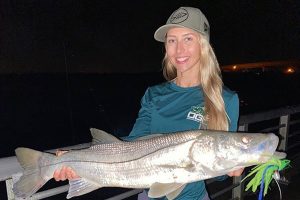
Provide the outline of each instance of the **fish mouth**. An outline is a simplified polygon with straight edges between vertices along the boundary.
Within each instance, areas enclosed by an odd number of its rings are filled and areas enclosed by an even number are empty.
[[[265,162],[269,160],[270,158],[275,157],[279,159],[285,158],[286,156],[286,154],[285,153],[276,151],[277,147],[278,147],[279,139],[276,135],[272,133],[268,133],[267,136],[264,141],[263,141],[257,146],[256,150],[261,153],[260,159],[258,159],[262,162]]]
[[[273,155],[273,157],[277,158],[278,159],[282,159],[286,158],[287,154],[283,152],[281,152],[275,151]]]
[[[274,134],[273,133],[270,133],[266,135],[268,136],[266,140],[267,140],[267,149],[266,147],[267,152],[271,153],[273,155],[277,148],[279,142],[279,138]]]

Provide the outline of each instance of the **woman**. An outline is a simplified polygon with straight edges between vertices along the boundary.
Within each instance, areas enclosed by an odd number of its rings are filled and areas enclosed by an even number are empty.
[[[205,16],[199,9],[190,7],[181,7],[172,13],[166,24],[157,29],[153,37],[158,41],[164,42],[166,51],[163,63],[163,72],[167,82],[148,88],[141,102],[142,106],[132,131],[126,139],[131,140],[154,133],[164,133],[181,131],[195,129],[206,129],[215,130],[236,131],[239,112],[239,106],[237,94],[224,87],[222,82],[220,69],[216,58],[212,48],[209,42],[209,24]],[[209,199],[205,186],[204,181],[200,181],[188,184],[176,199],[200,199],[205,200]],[[58,180],[72,179],[78,176],[69,168],[66,167],[54,173],[54,178]],[[232,172],[227,175],[231,176],[238,176],[242,174],[243,168]]]

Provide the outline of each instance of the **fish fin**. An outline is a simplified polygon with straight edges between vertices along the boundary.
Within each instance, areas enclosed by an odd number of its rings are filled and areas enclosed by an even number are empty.
[[[70,179],[69,184],[70,186],[68,192],[67,199],[77,196],[79,196],[85,194],[86,194],[99,188],[100,188],[100,186],[84,178],[79,178],[71,180]]]
[[[114,136],[102,130],[97,129],[93,128],[90,128],[90,131],[93,138],[92,141],[92,145],[108,143],[111,143],[122,142],[121,140]]]
[[[171,183],[167,184],[161,183],[156,183],[152,184],[149,190],[148,195],[151,198],[157,198],[165,196],[170,195],[170,198],[175,198],[182,190],[184,185],[180,183]],[[174,193],[174,194],[171,193],[175,192]]]
[[[39,165],[39,161],[41,157],[45,155],[50,156],[50,159],[56,157],[53,155],[49,154],[45,154],[41,152],[27,148],[20,147],[22,148],[17,148],[15,151],[17,159],[19,162],[22,168],[24,169],[23,174],[20,178],[13,186],[13,191],[16,197],[25,198],[26,198],[32,195],[42,187],[48,180],[52,178],[46,175],[47,172],[42,172],[40,167]]]
[[[172,200],[176,198],[183,190],[185,188],[186,184],[183,185],[182,184],[179,188],[172,192],[166,195],[166,196],[168,200]]]

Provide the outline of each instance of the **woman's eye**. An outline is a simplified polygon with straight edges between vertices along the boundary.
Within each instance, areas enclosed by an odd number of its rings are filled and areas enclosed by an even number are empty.
[[[176,41],[173,39],[169,39],[166,41],[170,44],[174,43]]]
[[[193,41],[193,38],[191,37],[186,37],[185,40],[186,42]]]

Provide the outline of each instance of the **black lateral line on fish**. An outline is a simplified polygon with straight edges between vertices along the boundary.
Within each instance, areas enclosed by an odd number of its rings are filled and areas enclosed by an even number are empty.
[[[179,144],[172,144],[174,145],[169,145],[169,146],[157,149],[154,151],[145,155],[138,157],[137,158],[128,160],[120,161],[114,162],[116,161],[108,162],[98,161],[90,160],[92,161],[86,160],[75,160],[77,159],[72,160],[68,160],[56,162],[55,163],[41,166],[42,167],[46,167],[55,165],[59,164],[68,163],[76,162],[77,163],[89,163],[106,164],[119,164],[129,162],[135,161],[140,159],[146,156],[152,155],[153,154],[163,149],[171,147],[178,145]],[[195,140],[195,138],[188,140],[183,143],[189,142],[193,140]]]

